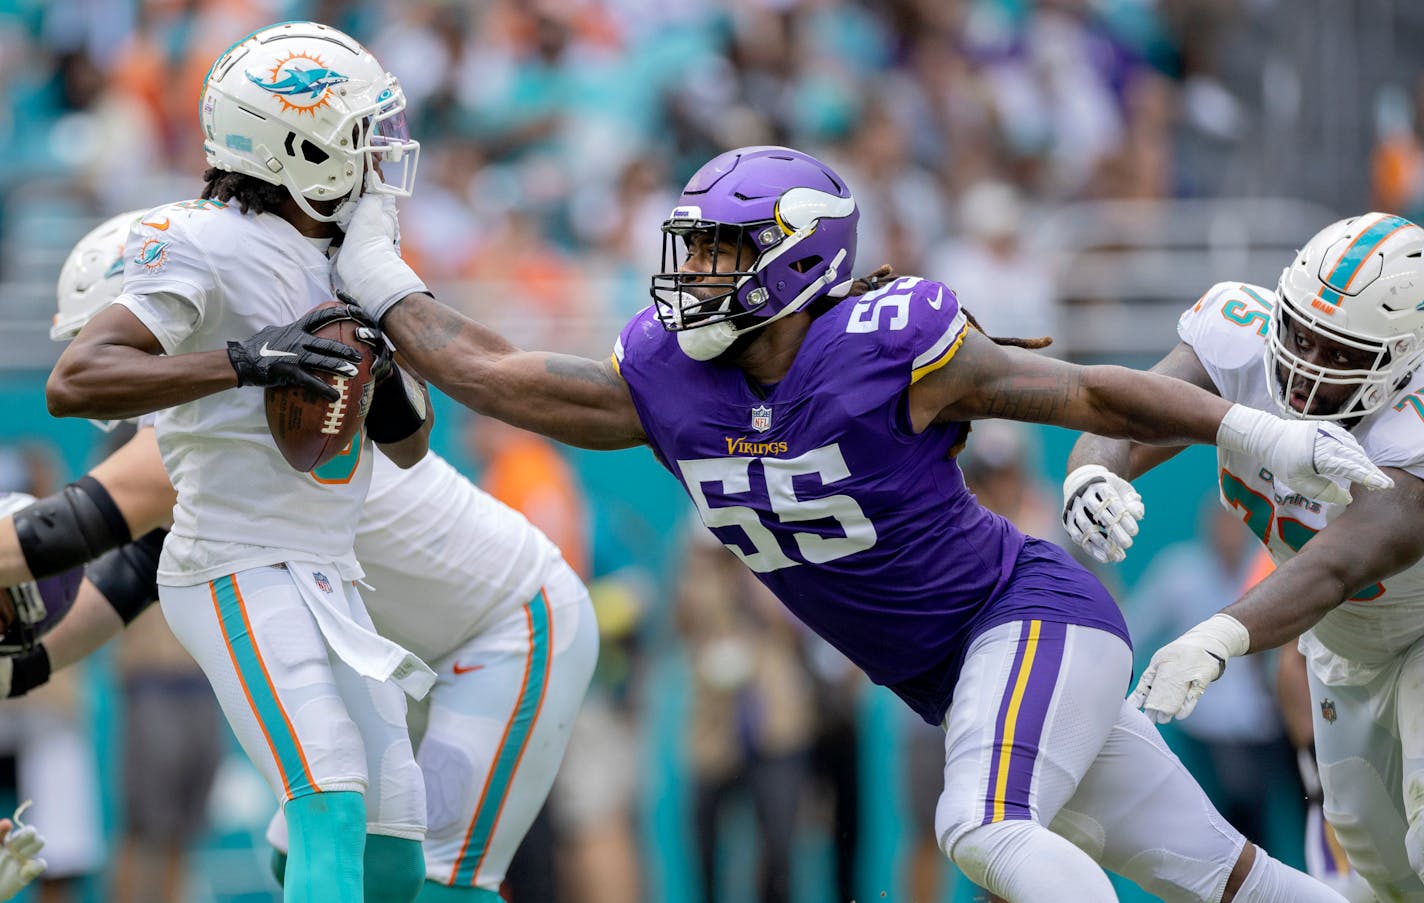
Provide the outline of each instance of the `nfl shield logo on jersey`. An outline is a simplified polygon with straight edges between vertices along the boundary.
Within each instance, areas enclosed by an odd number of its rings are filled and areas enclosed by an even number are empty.
[[[333,592],[333,588],[327,577],[323,573],[318,571],[313,571],[313,578],[317,586],[325,593],[329,594]]]
[[[761,405],[752,407],[751,412],[751,427],[758,432],[764,432],[771,428],[771,424],[772,410],[770,406]]]
[[[1334,723],[1337,718],[1337,713],[1335,703],[1329,699],[1325,699],[1320,704],[1322,718],[1329,723]]]

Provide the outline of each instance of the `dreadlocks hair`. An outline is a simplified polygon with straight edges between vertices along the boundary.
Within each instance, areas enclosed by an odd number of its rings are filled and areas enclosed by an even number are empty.
[[[265,182],[250,175],[210,167],[202,174],[205,184],[201,198],[238,203],[242,214],[275,212],[289,196],[287,191],[283,186]]]
[[[1033,338],[997,337],[988,335],[970,311],[961,305],[960,310],[964,315],[970,327],[979,332],[995,344],[1035,350],[1045,348],[1052,344],[1052,338],[1048,336]],[[883,264],[871,273],[855,279],[852,284],[847,296],[858,296],[877,289],[898,278],[891,264]]]
[[[961,306],[960,310],[965,316],[969,326],[982,334],[995,344],[1034,350],[1045,348],[1051,345],[1054,340],[1049,336],[1043,336],[1034,338],[1000,337],[991,336],[986,333],[969,310]]]
[[[848,292],[848,296],[860,296],[877,289],[885,284],[898,278],[891,264],[883,264],[871,273],[854,279]]]

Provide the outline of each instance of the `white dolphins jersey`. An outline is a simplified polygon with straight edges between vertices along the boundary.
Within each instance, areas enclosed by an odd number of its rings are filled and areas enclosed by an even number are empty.
[[[374,455],[372,486],[356,532],[356,550],[366,574],[362,595],[377,631],[429,662],[440,660],[495,623],[530,602],[553,571],[563,564],[560,550],[522,515],[485,493],[432,451],[413,467],[403,470],[378,453]]]
[[[223,391],[158,413],[155,426],[162,459],[178,494],[173,527],[160,560],[159,583],[180,586],[201,583],[236,571],[291,560],[329,564],[343,580],[362,576],[353,548],[354,533],[370,477],[371,443],[363,436],[330,462],[309,473],[295,471],[281,456],[266,425],[263,390],[253,386]],[[227,340],[244,340],[266,326],[291,322],[321,303],[332,300],[331,265],[322,248],[275,214],[249,215],[215,201],[195,200],[158,207],[133,224],[126,247],[123,292],[115,302],[126,306],[150,330],[167,354],[225,350]]]
[[[1317,676],[1327,684],[1363,684],[1379,673],[1392,659],[1424,635],[1424,563],[1416,563],[1383,583],[1364,588],[1330,612],[1302,637],[1300,645]],[[1270,394],[1264,360],[1269,313],[1276,301],[1275,293],[1259,286],[1220,282],[1179,319],[1178,332],[1181,340],[1191,346],[1224,399],[1274,414],[1278,410]],[[1221,504],[1238,512],[1251,530],[1262,540],[1276,564],[1286,562],[1345,507],[1305,498],[1287,488],[1256,460],[1239,453],[1218,449],[1218,475]],[[1424,479],[1424,378],[1417,371],[1390,404],[1364,419],[1351,431],[1375,464],[1404,470]]]

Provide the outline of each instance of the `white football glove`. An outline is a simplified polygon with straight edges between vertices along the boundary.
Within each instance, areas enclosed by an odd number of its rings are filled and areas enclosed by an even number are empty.
[[[1383,489],[1393,486],[1393,481],[1371,462],[1363,449],[1348,431],[1336,424],[1309,420],[1287,420],[1237,404],[1230,409],[1218,428],[1217,443],[1219,447],[1244,453],[1259,461],[1289,488],[1310,498],[1329,503],[1346,504],[1351,500],[1349,483],[1360,483],[1368,489]]]
[[[1069,474],[1063,486],[1064,503],[1061,514],[1062,522],[1070,538],[1101,563],[1114,563],[1123,561],[1139,530],[1138,523],[1145,515],[1145,508],[1140,496],[1130,483],[1100,465],[1083,465]]]
[[[361,198],[345,230],[345,237],[336,258],[335,267],[341,289],[348,295],[378,323],[389,309],[409,295],[428,291],[423,281],[400,257],[398,219],[394,197],[367,193]]]
[[[1250,640],[1248,631],[1237,619],[1225,613],[1218,613],[1156,652],[1128,700],[1131,705],[1142,708],[1147,716],[1159,724],[1188,717],[1196,707],[1208,684],[1221,676],[1230,658],[1248,652]]]
[[[45,871],[47,863],[36,855],[44,846],[45,840],[33,826],[23,825],[19,816],[32,804],[27,800],[16,811],[13,817],[14,827],[0,846],[0,901],[12,899],[22,888]]]

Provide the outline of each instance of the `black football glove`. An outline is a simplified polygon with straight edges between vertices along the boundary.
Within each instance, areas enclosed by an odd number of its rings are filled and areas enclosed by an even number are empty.
[[[338,290],[335,297],[346,305],[346,312],[349,318],[358,324],[356,332],[357,338],[371,346],[377,355],[371,369],[373,383],[379,385],[394,373],[393,349],[376,323],[348,294]]]
[[[352,317],[345,307],[333,306],[312,311],[293,323],[266,327],[245,341],[226,343],[229,359],[238,377],[238,385],[266,387],[289,385],[302,386],[330,400],[336,400],[341,393],[308,371],[317,370],[352,377],[357,375],[362,353],[340,342],[315,336],[315,332],[329,323]]]

